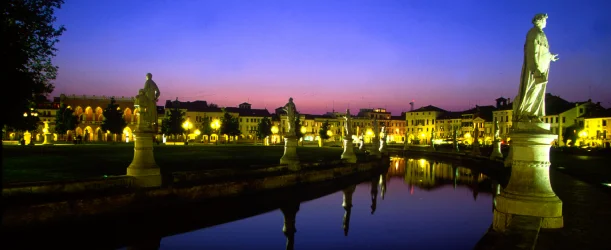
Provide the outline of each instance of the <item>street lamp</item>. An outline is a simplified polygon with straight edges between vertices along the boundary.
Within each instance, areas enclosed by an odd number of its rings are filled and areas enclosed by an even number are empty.
[[[304,144],[304,137],[307,131],[306,127],[302,126],[300,129],[301,134],[302,136],[301,141],[302,139],[302,147]]]
[[[278,133],[279,130],[277,126],[272,126],[271,131],[273,134],[273,140],[274,138],[273,142],[275,142],[275,138],[277,133]]]
[[[186,120],[183,124],[183,128],[187,130],[187,134],[186,143],[188,144],[189,137],[190,131],[191,127],[192,129],[193,124],[188,120]]]
[[[215,140],[215,144],[218,145],[218,130],[220,127],[220,121],[217,119],[216,119],[212,122],[211,123],[211,128],[217,132],[217,139]]]

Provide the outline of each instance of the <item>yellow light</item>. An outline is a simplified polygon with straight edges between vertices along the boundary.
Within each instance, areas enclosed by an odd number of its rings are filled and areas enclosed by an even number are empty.
[[[333,137],[333,132],[331,130],[327,130],[327,135],[331,137],[332,135]]]
[[[471,138],[471,137],[470,133],[467,133],[463,136],[466,138]]]
[[[220,121],[217,119],[216,119],[212,122],[211,123],[211,128],[216,129],[220,128]]]
[[[192,123],[188,122],[190,121],[188,120],[184,122],[182,126],[183,126],[183,128],[187,129],[191,129],[192,127]]]
[[[302,126],[300,130],[302,134],[305,134],[307,131],[306,127],[304,127]]]
[[[195,134],[199,136],[201,133],[201,132],[198,128],[196,131],[195,129]]]
[[[24,112],[23,116],[26,117],[28,116],[26,112]]]
[[[271,131],[273,134],[277,134],[279,130],[277,126],[272,126]]]
[[[586,131],[583,131],[579,132],[579,137],[582,137],[583,138],[588,136],[588,133]]]
[[[372,135],[373,137],[373,131],[371,129],[367,129],[366,134],[366,135],[371,137]]]

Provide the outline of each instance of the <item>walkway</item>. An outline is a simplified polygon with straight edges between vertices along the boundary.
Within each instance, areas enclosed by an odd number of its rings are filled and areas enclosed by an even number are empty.
[[[554,190],[563,202],[564,229],[550,230],[542,229],[539,234],[539,238],[535,249],[539,250],[546,249],[586,249],[590,250],[599,249],[611,249],[611,230],[608,229],[611,224],[611,196],[605,193],[598,188],[590,185],[573,177],[552,169],[550,171],[551,183]]]

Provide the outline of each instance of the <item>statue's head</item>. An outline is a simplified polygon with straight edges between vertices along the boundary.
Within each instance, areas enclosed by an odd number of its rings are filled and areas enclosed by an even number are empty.
[[[546,27],[546,20],[548,17],[549,16],[545,13],[538,13],[540,14],[536,14],[532,20],[532,23],[536,26],[542,29]]]
[[[291,96],[289,99],[289,102],[293,102],[293,98]]]
[[[151,73],[147,73],[146,75],[146,79],[149,80],[153,79],[152,78],[152,74]]]

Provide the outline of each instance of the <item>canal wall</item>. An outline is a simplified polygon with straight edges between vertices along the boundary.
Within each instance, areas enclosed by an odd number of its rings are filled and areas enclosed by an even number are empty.
[[[322,182],[350,176],[360,173],[377,172],[387,168],[389,163],[387,158],[351,164],[340,161],[321,163],[302,164],[299,171],[290,171],[288,165],[262,166],[249,169],[226,169],[210,171],[178,172],[165,179],[161,188],[137,188],[134,177],[122,176],[74,181],[63,181],[15,184],[3,188],[4,210],[2,221],[3,230],[8,230],[64,220],[111,213],[126,213],[145,210],[153,206],[165,206],[175,203],[181,203],[213,198],[236,196],[270,190],[293,187],[305,184]]]

